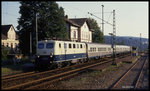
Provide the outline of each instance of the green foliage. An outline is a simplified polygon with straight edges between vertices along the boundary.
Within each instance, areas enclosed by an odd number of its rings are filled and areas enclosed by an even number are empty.
[[[2,55],[1,59],[2,61],[7,60],[7,55],[10,53],[11,49],[3,46],[1,46],[1,54],[2,52],[1,57]]]
[[[90,18],[88,19],[90,27],[90,28],[94,30],[94,32],[92,34],[92,41],[98,43],[105,43],[104,36],[100,29],[100,28],[97,23],[96,20]]]
[[[54,38],[52,37],[63,39],[63,40],[68,39],[68,35],[65,23],[64,11],[62,7],[59,7],[57,3],[53,1],[29,1],[20,1],[20,5],[21,3],[19,14],[20,12],[21,16],[19,19],[17,28],[19,31],[19,36],[20,48],[24,55],[25,54],[30,54],[30,31],[32,34],[32,45],[33,53],[35,53],[36,45],[35,47],[36,41],[36,13],[38,17],[37,19],[38,27],[38,40],[42,40],[46,38]]]

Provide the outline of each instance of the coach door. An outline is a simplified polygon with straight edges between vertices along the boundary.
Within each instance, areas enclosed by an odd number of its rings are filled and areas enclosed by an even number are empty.
[[[66,61],[66,57],[67,47],[67,43],[64,43],[64,49],[65,55],[65,59]]]

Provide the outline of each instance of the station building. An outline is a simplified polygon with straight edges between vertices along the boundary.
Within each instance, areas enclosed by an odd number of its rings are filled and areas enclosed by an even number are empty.
[[[18,35],[17,35],[14,27],[12,26],[14,25],[1,25],[1,45],[3,45],[3,46],[15,49],[19,44]]]
[[[65,22],[66,21],[67,30],[70,32],[68,32],[69,34],[69,39],[72,41],[83,42],[87,42],[91,43],[92,41],[92,29],[90,29],[89,23],[87,18],[71,18],[70,20],[66,14]]]

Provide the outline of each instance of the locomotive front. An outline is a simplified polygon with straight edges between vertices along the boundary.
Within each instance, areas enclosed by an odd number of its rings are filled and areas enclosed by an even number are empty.
[[[37,44],[37,48],[36,59],[35,64],[38,68],[41,67],[48,67],[53,63],[54,55],[54,50],[55,42],[51,40],[42,40],[44,41],[39,41]]]

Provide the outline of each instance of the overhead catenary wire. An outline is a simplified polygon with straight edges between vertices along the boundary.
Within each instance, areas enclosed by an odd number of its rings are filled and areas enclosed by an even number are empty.
[[[90,14],[90,15],[102,20],[102,19],[93,14],[89,12],[87,13]],[[113,24],[112,24],[107,21],[103,20],[104,22],[108,24],[113,26]]]
[[[15,16],[18,17],[17,15],[11,14],[7,12],[3,12],[2,14],[6,14],[11,16]]]

